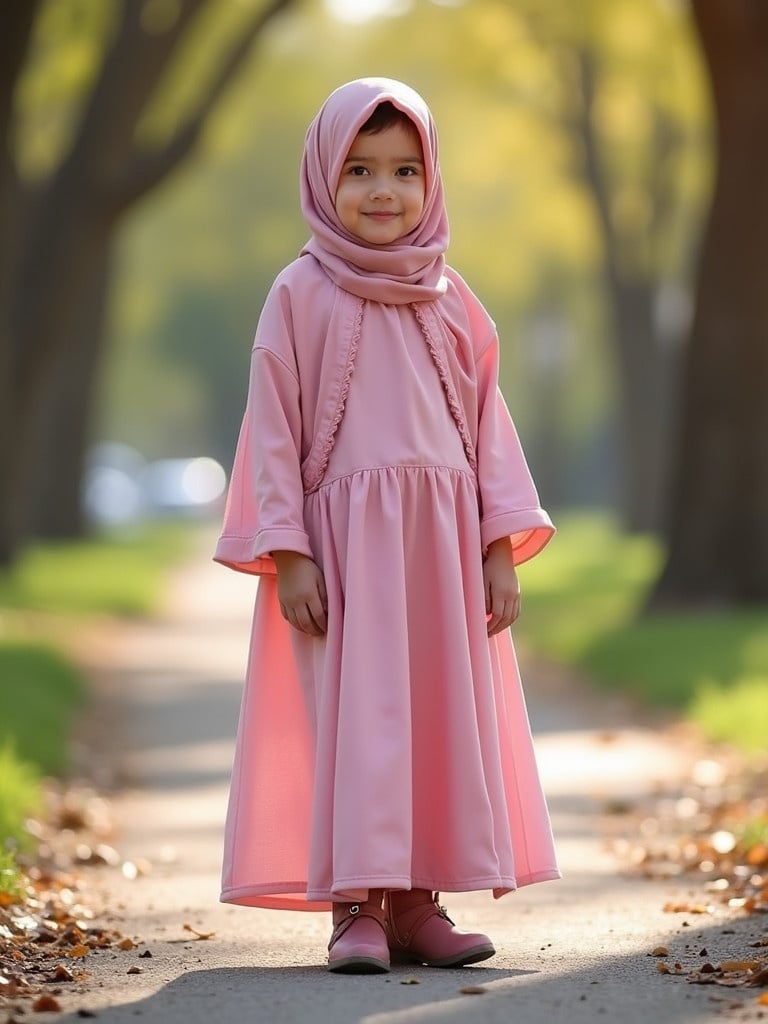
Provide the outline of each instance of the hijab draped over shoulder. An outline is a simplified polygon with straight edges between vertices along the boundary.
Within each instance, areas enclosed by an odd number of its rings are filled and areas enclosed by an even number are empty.
[[[446,293],[445,252],[450,238],[439,164],[437,132],[432,116],[424,100],[406,84],[384,78],[366,78],[351,82],[336,89],[325,102],[307,131],[301,169],[301,206],[313,236],[302,251],[315,257],[338,286],[362,298],[390,304],[399,304],[437,299]],[[363,244],[343,227],[335,210],[334,201],[344,162],[358,132],[379,105],[389,102],[408,117],[417,131],[421,142],[425,171],[425,200],[421,218],[413,230],[390,245],[374,246]]]

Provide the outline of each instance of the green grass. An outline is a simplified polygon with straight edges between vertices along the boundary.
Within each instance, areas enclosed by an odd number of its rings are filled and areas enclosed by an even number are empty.
[[[609,519],[595,515],[563,517],[560,530],[548,549],[529,567],[522,567],[523,613],[516,634],[522,643],[560,661],[577,667],[605,687],[627,691],[649,704],[678,710],[698,724],[710,738],[736,743],[745,749],[764,749],[768,726],[768,609],[639,616],[643,599],[661,564],[659,545],[647,537],[623,537]]]
[[[762,675],[740,677],[726,687],[706,683],[698,690],[691,707],[691,715],[712,739],[726,741],[737,740],[740,746],[749,751],[764,752],[768,743],[768,671]],[[768,842],[768,834],[764,841]]]
[[[41,543],[33,546],[12,573],[0,574],[0,608],[71,615],[94,614],[140,615],[152,612],[160,593],[164,569],[189,549],[194,526],[163,523],[136,533],[77,542]]]
[[[10,850],[0,849],[0,907],[21,900],[23,893],[24,878],[16,863],[14,853]]]
[[[87,696],[87,683],[65,652],[66,638],[86,622],[100,616],[132,616],[152,614],[160,598],[167,570],[190,550],[198,534],[195,525],[162,523],[130,536],[116,536],[74,543],[45,543],[32,546],[12,573],[0,574],[0,831],[0,853],[6,839],[19,840],[23,819],[40,800],[40,782],[43,775],[64,775],[69,767],[69,741],[73,723]]]
[[[66,772],[69,762],[68,743],[74,718],[85,700],[86,686],[79,671],[58,651],[45,642],[5,641],[0,644],[0,676],[3,680],[0,720],[0,744],[10,743],[23,761],[32,765],[41,774],[61,775]],[[8,790],[4,775],[0,771],[0,794]]]
[[[29,763],[20,759],[16,753],[12,742],[7,741],[0,745],[0,874],[4,866],[2,845],[11,840],[15,847],[26,848],[29,844],[30,838],[23,828],[23,822],[28,815],[40,809],[42,803],[38,771]]]

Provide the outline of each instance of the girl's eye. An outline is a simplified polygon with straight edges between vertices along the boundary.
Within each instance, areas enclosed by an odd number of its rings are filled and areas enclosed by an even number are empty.
[[[415,167],[408,166],[404,166],[398,169],[397,174],[404,177],[416,175],[418,173]]]
[[[361,165],[357,165],[349,168],[348,173],[353,176],[358,176],[358,177],[366,175],[368,173],[367,168]]]

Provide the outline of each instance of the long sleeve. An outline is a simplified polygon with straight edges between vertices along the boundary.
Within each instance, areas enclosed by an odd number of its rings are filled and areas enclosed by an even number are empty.
[[[274,574],[275,568],[270,552],[276,550],[292,550],[313,557],[303,520],[303,489],[300,469],[301,413],[298,378],[294,370],[272,351],[257,346],[253,352],[248,402],[236,450],[222,532],[214,556],[215,560],[240,571],[258,574]]]
[[[499,344],[495,335],[485,347],[476,363],[478,391],[478,424],[477,447],[478,475],[481,509],[481,536],[484,549],[494,540],[511,535],[516,563],[521,563],[531,558],[543,548],[555,532],[549,516],[541,506],[516,430],[498,385]]]

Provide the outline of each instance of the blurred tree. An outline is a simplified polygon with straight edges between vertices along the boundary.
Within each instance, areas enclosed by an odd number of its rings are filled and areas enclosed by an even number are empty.
[[[0,244],[0,351],[0,480],[5,481],[0,492],[0,535],[8,531],[12,520],[11,494],[18,456],[15,448],[16,426],[13,370],[15,361],[10,323],[7,313],[13,294],[12,275],[16,257],[15,248],[10,241],[19,235],[20,210],[14,202],[14,194],[17,190],[16,171],[12,148],[13,100],[16,82],[23,65],[39,4],[38,0],[30,0],[26,4],[16,3],[2,5],[0,12],[0,221],[3,226]]]
[[[404,15],[378,18],[360,25],[333,21],[320,3],[308,4],[222,105],[209,126],[203,155],[172,189],[141,210],[122,234],[121,267],[101,423],[104,436],[123,440],[152,455],[185,452],[200,439],[200,419],[210,425],[206,448],[228,465],[237,432],[223,443],[244,392],[248,342],[264,295],[278,269],[296,255],[307,234],[297,199],[298,165],[306,124],[326,94],[342,81],[374,72],[408,80],[428,98],[439,124],[452,230],[449,258],[483,296],[498,323],[503,345],[503,384],[540,475],[551,462],[582,465],[581,449],[592,446],[596,422],[605,419],[607,379],[594,266],[598,254],[586,190],[574,177],[564,126],[542,115],[540,104],[526,101],[550,87],[551,61],[539,45],[525,36],[502,4],[477,0],[462,6],[444,6],[423,0]],[[573,328],[574,342],[564,354],[558,408],[563,428],[556,444],[548,444],[552,423],[543,410],[554,381],[527,321],[550,308]],[[190,321],[180,306],[189,302],[192,289],[207,302],[211,320],[208,344],[179,344],[178,324]],[[563,504],[574,483],[585,494],[585,474],[570,477],[554,468],[547,476],[547,500]],[[520,83],[522,100],[511,103],[506,79],[512,74]],[[263,139],[269,139],[269,161],[258,151]],[[595,501],[605,494],[590,487],[587,499]],[[165,387],[162,407],[150,396]],[[604,481],[610,474],[604,461],[597,467]],[[137,416],[137,391],[145,404]],[[189,402],[189,388],[201,399]]]
[[[591,194],[602,251],[602,271],[618,389],[617,413],[620,457],[619,511],[625,528],[660,531],[669,474],[669,455],[681,342],[686,325],[684,297],[691,268],[700,203],[685,176],[685,158],[701,122],[698,79],[687,41],[684,13],[671,5],[649,4],[644,0],[583,0],[577,5],[508,0],[515,9],[524,11],[533,31],[549,49],[557,68],[562,93],[552,115],[561,117],[574,146],[574,165]]]
[[[713,200],[699,264],[695,312],[685,371],[681,440],[668,527],[669,555],[651,599],[651,607],[727,605],[768,601],[768,7],[763,0],[693,0],[692,8],[710,78],[717,124],[717,166]]]
[[[574,8],[547,0],[478,0],[461,4],[415,0],[406,12],[354,23],[334,21],[319,0],[301,7],[301,16],[287,20],[211,119],[201,154],[171,188],[140,208],[121,234],[119,287],[112,306],[110,350],[100,408],[100,435],[134,445],[150,457],[206,449],[228,463],[234,443],[233,412],[244,394],[248,344],[261,302],[278,268],[295,256],[307,233],[297,203],[297,168],[306,123],[328,91],[346,79],[377,72],[409,81],[427,97],[438,121],[452,231],[449,259],[471,282],[495,316],[502,340],[502,382],[549,504],[614,502],[617,489],[618,356],[606,281],[606,245],[586,167],[583,121],[593,137],[616,264],[628,291],[635,274],[648,283],[645,308],[654,336],[636,330],[636,356],[642,362],[646,346],[674,345],[674,314],[686,313],[688,267],[709,182],[708,113],[691,22],[672,0],[584,0]],[[638,437],[659,420],[657,393],[636,381]],[[593,97],[585,104],[577,54],[583,49],[595,65]],[[184,308],[193,298],[198,308],[193,323]],[[534,24],[537,10],[547,24]]]
[[[268,22],[293,0],[271,0],[255,7],[243,4],[238,30],[215,55],[218,62],[199,83],[199,67],[190,67],[196,93],[181,116],[151,116],[169,73],[179,73],[180,55],[189,61],[189,39],[206,15],[223,7],[215,0],[126,0],[97,10],[106,23],[102,61],[82,99],[77,123],[58,163],[39,182],[25,179],[15,160],[15,98],[37,18],[47,7],[33,0],[25,4],[4,4],[0,10],[0,129],[3,133],[0,208],[7,214],[1,243],[0,367],[2,374],[0,453],[0,564],[10,564],[31,528],[37,527],[48,535],[71,536],[80,532],[80,485],[82,456],[96,367],[103,338],[103,317],[115,227],[127,210],[168,176],[193,151],[205,121]]]

